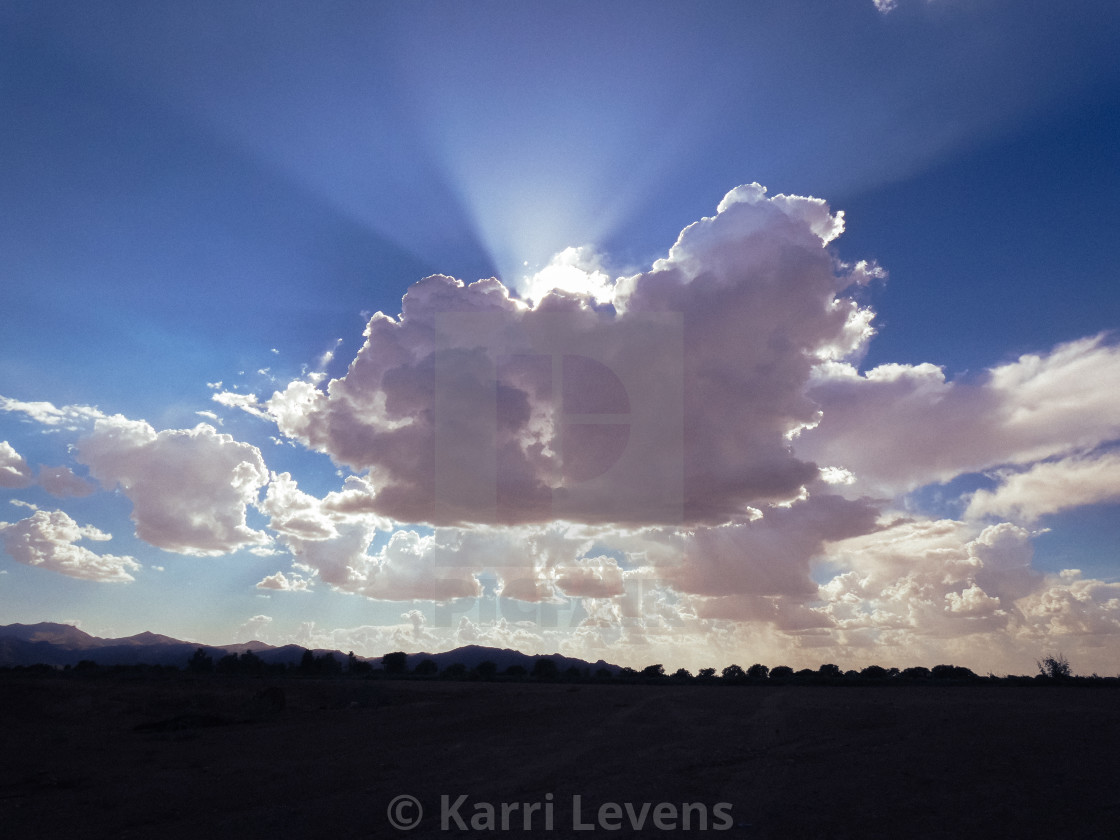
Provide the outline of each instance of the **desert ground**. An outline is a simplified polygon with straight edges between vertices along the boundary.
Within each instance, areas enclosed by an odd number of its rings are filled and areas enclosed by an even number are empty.
[[[1120,819],[1120,690],[1073,687],[946,686],[872,687],[562,684],[180,677],[171,680],[0,678],[0,834],[6,838],[420,838],[530,836],[545,838],[695,836],[739,838],[1115,838]],[[394,829],[387,809],[395,796],[414,796],[424,813],[412,830]],[[398,802],[398,818],[416,820],[415,805]],[[653,823],[654,807],[663,804],[660,829]],[[683,826],[684,804],[691,803],[689,830]],[[492,828],[482,802],[495,808]]]

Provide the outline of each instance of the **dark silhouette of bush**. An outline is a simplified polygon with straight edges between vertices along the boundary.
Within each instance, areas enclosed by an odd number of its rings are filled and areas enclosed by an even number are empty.
[[[555,680],[558,675],[558,668],[556,662],[552,659],[545,657],[536,659],[532,671],[532,678],[540,680]]]
[[[305,649],[301,657],[297,670],[304,675],[312,675],[316,673],[316,664],[315,657],[312,651]]]
[[[726,683],[731,684],[744,682],[746,675],[740,666],[736,664],[732,664],[721,670],[721,680]]]
[[[349,674],[356,676],[367,675],[372,674],[373,667],[368,661],[362,660],[355,656],[354,651],[349,651],[347,659],[347,664],[346,669]]]
[[[401,675],[407,673],[407,654],[403,652],[398,651],[385,654],[381,660],[382,667],[386,674],[391,675]]]
[[[765,680],[768,678],[770,671],[768,667],[764,665],[756,663],[749,667],[746,672],[746,675],[749,679],[757,681]]]
[[[871,665],[862,669],[859,673],[859,677],[864,680],[882,681],[888,678],[888,670],[878,665]]]
[[[436,674],[439,669],[438,664],[430,658],[425,658],[418,663],[414,671],[414,673],[420,676],[431,676]]]
[[[475,668],[476,672],[481,679],[489,681],[493,680],[497,676],[498,666],[492,661],[488,660],[479,663]]]
[[[459,680],[463,679],[467,676],[468,670],[464,663],[458,662],[454,662],[445,667],[441,674],[441,678],[448,679]]]
[[[699,681],[708,682],[715,679],[715,668],[703,668],[698,671],[697,678]]]
[[[342,670],[342,664],[335,658],[333,654],[328,652],[319,657],[315,657],[315,663],[316,673],[326,676],[331,676],[341,674]]]
[[[910,680],[929,680],[932,676],[930,669],[922,666],[916,666],[903,669],[900,675],[903,679]]]
[[[977,675],[969,669],[962,666],[946,665],[942,664],[934,667],[931,671],[931,675],[933,679],[942,680],[974,680],[978,679]]]
[[[693,678],[690,672],[686,669],[682,667],[673,673],[670,678],[673,681],[679,683],[684,683],[691,682]]]
[[[241,674],[258,675],[264,672],[264,662],[253,651],[247,650],[242,653],[238,659],[237,665],[237,669]]]
[[[214,669],[214,665],[213,658],[206,653],[204,649],[200,647],[196,651],[187,661],[187,667],[189,672],[198,674],[205,673],[212,673]]]
[[[1052,681],[1064,681],[1069,680],[1072,676],[1072,670],[1070,664],[1066,658],[1062,653],[1058,653],[1057,656],[1049,655],[1038,661],[1037,665],[1040,675]]]
[[[773,681],[788,681],[794,677],[794,670],[788,666],[777,666],[770,670],[769,678]]]
[[[231,653],[227,653],[218,660],[215,667],[217,673],[226,675],[239,673],[238,655]]]
[[[664,668],[662,664],[655,664],[644,667],[639,674],[644,679],[659,679],[665,676]]]
[[[835,679],[840,679],[842,675],[841,669],[837,665],[829,663],[830,664],[823,664],[819,667],[817,672],[822,678],[830,680]]]
[[[505,671],[506,676],[519,679],[527,676],[528,672],[526,668],[521,665],[515,664],[507,667]]]

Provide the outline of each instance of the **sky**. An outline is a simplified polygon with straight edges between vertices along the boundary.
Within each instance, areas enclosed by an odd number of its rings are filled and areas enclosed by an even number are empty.
[[[644,667],[962,665],[983,673],[1031,673],[1041,656],[1062,651],[1078,673],[1120,673],[1120,303],[1115,247],[1120,208],[1120,15],[1111,1],[858,0],[766,2],[44,3],[0,3],[0,623],[67,622],[106,638],[151,631],[212,645],[255,639],[376,655],[482,644]]]

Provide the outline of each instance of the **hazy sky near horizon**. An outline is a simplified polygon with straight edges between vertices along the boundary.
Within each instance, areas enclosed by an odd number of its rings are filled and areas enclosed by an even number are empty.
[[[256,639],[378,654],[488,644],[643,666],[961,664],[983,671],[1024,672],[1044,653],[1064,651],[1077,671],[1120,671],[1120,296],[1115,255],[1120,208],[1120,13],[1110,1],[871,0],[675,3],[6,3],[0,4],[0,615],[0,622],[68,621],[102,637],[150,630],[208,644]]]

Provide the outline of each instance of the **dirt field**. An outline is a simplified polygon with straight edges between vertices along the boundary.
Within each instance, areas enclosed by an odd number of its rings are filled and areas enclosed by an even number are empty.
[[[0,835],[6,838],[420,838],[530,836],[546,838],[692,836],[739,838],[1115,838],[1120,820],[1120,690],[1046,687],[766,687],[500,684],[433,682],[181,679],[166,681],[0,679]],[[425,813],[413,830],[393,829],[386,808],[403,793],[415,797]],[[415,819],[415,806],[400,802],[399,818]],[[278,693],[261,691],[269,685],[283,687],[284,709],[277,710]],[[482,802],[494,807],[493,830],[489,829]]]

